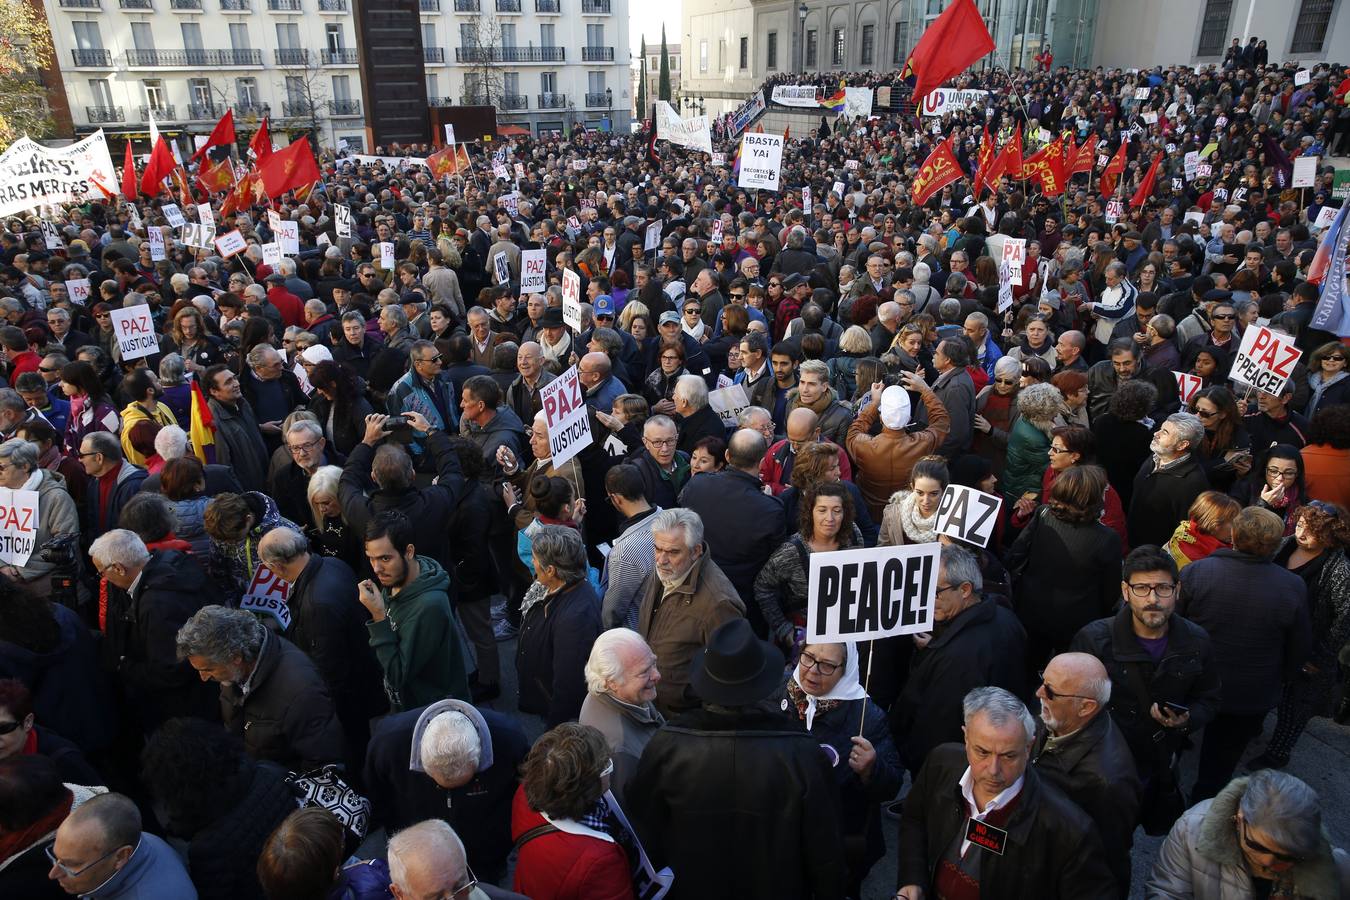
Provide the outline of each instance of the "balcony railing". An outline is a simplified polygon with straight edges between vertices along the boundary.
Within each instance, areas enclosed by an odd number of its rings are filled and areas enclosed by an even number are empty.
[[[596,108],[605,107],[612,102],[612,93],[608,94],[604,92],[588,92],[585,96],[585,105],[589,108]]]
[[[614,57],[614,47],[601,47],[587,46],[583,48],[583,61],[613,61]]]
[[[419,0],[419,7],[421,12],[439,13],[441,10],[440,0]]]
[[[96,10],[101,9],[101,0],[60,0],[59,6],[62,8],[87,9],[92,9]]]
[[[505,94],[501,96],[498,104],[499,108],[507,110],[523,110],[528,109],[528,96],[519,94]]]
[[[192,49],[179,50],[138,50],[132,49],[125,51],[125,62],[128,67],[137,68],[182,67],[223,67],[261,66],[262,51],[251,49]]]
[[[262,103],[238,103],[234,105],[234,111],[236,115],[245,118],[260,118],[270,116],[270,104]]]
[[[272,11],[287,12],[298,12],[302,10],[302,5],[301,0],[268,0],[268,9]]]
[[[114,106],[106,107],[100,106],[86,107],[87,119],[90,124],[121,123],[124,119],[123,107]]]
[[[278,66],[303,66],[308,64],[309,60],[309,54],[307,49],[301,48],[279,48],[274,51],[275,57],[275,61]]]
[[[361,101],[353,99],[328,100],[328,108],[331,115],[336,116],[357,116],[361,115]]]
[[[283,116],[288,117],[308,117],[312,115],[314,108],[310,102],[303,100],[287,100],[282,103]]]
[[[202,0],[170,0],[170,8],[175,11],[198,12],[202,11]]]
[[[506,62],[525,63],[530,62],[565,62],[565,47],[458,47],[456,51],[456,63]]]
[[[582,12],[589,15],[602,14],[606,15],[611,13],[611,4],[610,0],[582,0]]]
[[[565,108],[567,103],[567,98],[566,94],[560,93],[546,93],[537,95],[538,109],[558,109]]]
[[[220,0],[220,9],[225,12],[250,12],[252,8],[252,4],[251,0]]]
[[[319,0],[318,5],[320,13],[346,13],[349,9],[349,4],[348,0]]]
[[[175,108],[171,105],[152,106],[146,105],[139,106],[140,120],[145,121],[149,119],[152,113],[158,121],[172,120],[177,118],[175,114]]]
[[[445,57],[444,48],[436,47],[424,47],[424,61],[427,63],[444,63]]]
[[[188,111],[188,120],[212,120],[217,118],[223,114],[224,109],[213,104],[194,104],[189,104]]]
[[[521,13],[521,0],[496,0],[496,8],[497,12],[506,13]]]
[[[454,8],[456,12],[479,12],[481,7],[480,0],[454,0]]]
[[[119,0],[119,4],[120,8],[130,10],[153,10],[152,0]]]
[[[322,51],[322,61],[324,65],[339,65],[356,64],[358,60],[357,50],[353,48],[342,48],[334,50],[326,50]]]
[[[72,51],[74,66],[79,67],[109,67],[113,66],[111,50],[103,49],[75,49]]]
[[[559,14],[561,10],[561,4],[560,0],[535,0],[535,7],[536,13],[545,14]]]

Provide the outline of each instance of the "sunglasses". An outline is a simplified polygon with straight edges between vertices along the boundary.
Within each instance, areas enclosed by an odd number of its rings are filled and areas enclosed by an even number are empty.
[[[8,722],[0,723],[0,735],[4,735],[9,734],[21,727],[22,723],[18,721],[12,721]]]
[[[1244,845],[1253,852],[1269,856],[1281,862],[1288,863],[1297,863],[1302,861],[1302,857],[1272,850],[1251,838],[1248,831],[1248,825],[1245,819],[1239,819],[1241,833]]]
[[[1096,700],[1096,698],[1083,695],[1079,695],[1060,692],[1055,691],[1044,679],[1044,671],[1039,671],[1038,676],[1041,683],[1041,687],[1044,691],[1047,699],[1053,701],[1064,698],[1089,699]]]
[[[1346,359],[1346,357],[1342,355],[1329,355],[1324,357],[1324,361],[1335,361],[1344,362]]]
[[[1232,320],[1236,318],[1236,314],[1215,314],[1210,317],[1214,320]]]

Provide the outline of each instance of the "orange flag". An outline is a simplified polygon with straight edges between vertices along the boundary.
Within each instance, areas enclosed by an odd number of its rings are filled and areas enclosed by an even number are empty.
[[[457,170],[457,145],[446,147],[426,157],[426,164],[431,171],[433,179],[439,180],[444,177],[456,174]]]
[[[951,137],[950,135],[935,147],[923,164],[913,184],[912,193],[915,203],[923,205],[936,193],[962,176],[962,171],[951,149]]]

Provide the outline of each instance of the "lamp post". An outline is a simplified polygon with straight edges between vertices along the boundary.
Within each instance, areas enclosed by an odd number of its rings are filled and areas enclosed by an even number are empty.
[[[608,87],[605,90],[607,113],[608,131],[614,132],[613,113],[613,101],[612,88]]]
[[[799,5],[797,12],[799,20],[799,64],[798,71],[805,72],[806,68],[805,22],[809,11],[805,1]]]

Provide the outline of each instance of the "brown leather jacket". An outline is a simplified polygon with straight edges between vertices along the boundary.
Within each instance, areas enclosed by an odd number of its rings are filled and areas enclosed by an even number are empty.
[[[948,433],[949,415],[936,394],[927,391],[922,398],[928,411],[929,428],[913,434],[884,427],[876,437],[869,434],[879,415],[879,405],[874,402],[867,405],[850,426],[846,441],[846,449],[854,461],[854,481],[862,493],[874,521],[880,521],[886,504],[893,493],[909,485],[910,474],[916,462],[924,456],[936,453]]]

